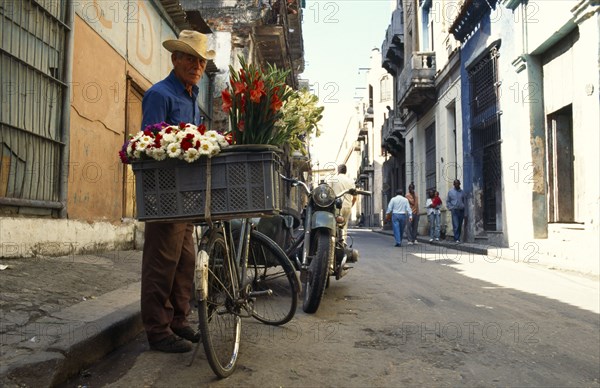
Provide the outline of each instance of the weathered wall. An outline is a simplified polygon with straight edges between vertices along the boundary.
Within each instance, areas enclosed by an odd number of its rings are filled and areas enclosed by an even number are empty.
[[[119,93],[125,79],[125,60],[80,18],[76,16],[74,29],[75,33],[73,69],[73,91],[71,107],[70,169],[68,191],[68,217],[72,219],[91,220],[101,219],[113,221],[121,218],[122,188],[121,166],[116,153],[124,141],[125,115],[125,100]]]

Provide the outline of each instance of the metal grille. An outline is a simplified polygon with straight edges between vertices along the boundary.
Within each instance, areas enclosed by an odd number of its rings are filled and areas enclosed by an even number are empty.
[[[426,146],[426,190],[435,189],[436,185],[436,156],[435,133],[435,122],[425,130]]]
[[[499,143],[485,149],[483,156],[483,166],[484,184],[483,188],[484,200],[484,206],[483,210],[484,220],[484,226],[485,230],[493,231],[497,230],[497,219],[499,207],[497,202],[501,196],[501,164],[500,145]]]
[[[473,156],[482,163],[482,176],[484,230],[494,231],[498,229],[498,213],[501,209],[499,205],[502,196],[501,185],[501,156],[500,142],[501,136],[500,117],[498,109],[497,80],[497,49],[494,48],[468,71],[470,84],[471,136]]]
[[[67,8],[66,1],[48,0],[0,0],[0,84],[2,88],[2,103],[0,107],[0,197],[14,198],[26,201],[34,200],[49,204],[59,202],[61,154],[65,145],[62,141],[61,122],[63,113],[62,100],[68,86],[64,83],[65,51],[65,39],[70,28],[65,24]]]
[[[497,53],[495,48],[492,51],[478,62],[468,71],[468,75],[470,87],[470,101],[471,119],[475,122],[481,121],[493,114],[497,112],[497,94],[496,81],[497,77],[496,70]]]

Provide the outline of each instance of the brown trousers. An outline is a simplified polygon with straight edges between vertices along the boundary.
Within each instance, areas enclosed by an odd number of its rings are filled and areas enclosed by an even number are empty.
[[[193,239],[193,225],[188,223],[145,223],[145,239],[143,251],[141,291],[141,313],[143,323],[149,343],[159,341],[172,334],[171,328],[178,329],[188,325],[187,316],[190,311],[190,301],[193,285],[193,278],[195,263],[195,249]]]

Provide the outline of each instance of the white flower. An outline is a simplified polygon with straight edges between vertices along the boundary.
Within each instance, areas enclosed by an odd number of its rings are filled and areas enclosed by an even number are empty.
[[[162,148],[155,148],[150,151],[149,156],[158,161],[165,160],[167,156],[167,152]]]
[[[173,143],[177,141],[177,140],[176,136],[172,133],[164,133],[166,134],[162,135],[161,144],[163,146],[167,146],[171,143]]]
[[[229,144],[225,137],[221,136],[218,139],[218,143],[221,148],[225,148],[225,147],[229,146]]]
[[[199,153],[202,155],[212,155],[214,150],[216,147],[209,141],[203,141],[200,146]]]
[[[200,157],[200,153],[196,149],[192,147],[185,151],[183,155],[183,159],[187,162],[190,163],[196,160]]]
[[[181,152],[181,148],[179,143],[173,143],[169,145],[167,149],[167,153],[170,158],[177,158],[180,156]]]

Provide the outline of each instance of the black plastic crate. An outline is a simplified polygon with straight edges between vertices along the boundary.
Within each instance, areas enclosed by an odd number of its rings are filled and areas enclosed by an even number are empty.
[[[279,156],[274,151],[262,151],[221,153],[211,159],[211,196],[210,211],[212,220],[269,216],[279,213],[281,205],[280,190],[281,184]],[[142,161],[132,163],[136,181],[136,191],[137,219],[145,221],[158,220],[201,220],[205,218],[207,159],[202,158],[190,164],[182,160]]]

